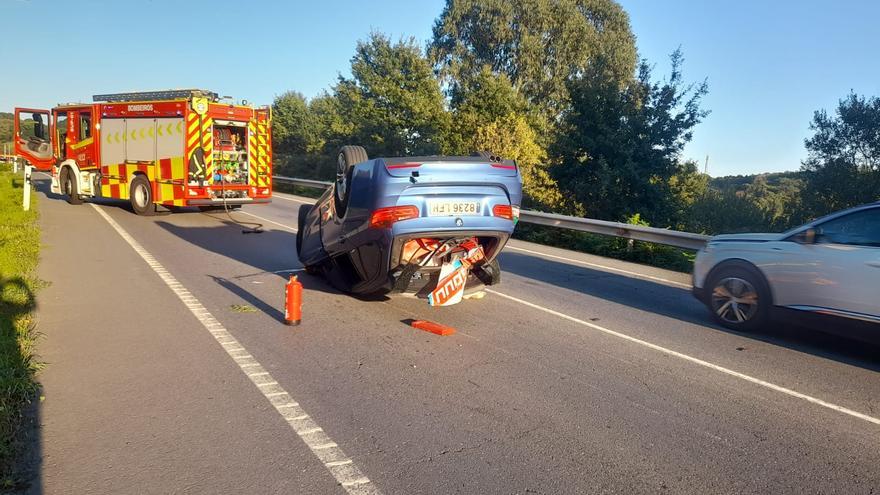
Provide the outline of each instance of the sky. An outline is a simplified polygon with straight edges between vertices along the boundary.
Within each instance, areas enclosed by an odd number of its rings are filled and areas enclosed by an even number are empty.
[[[15,105],[48,108],[59,102],[90,101],[93,94],[171,88],[200,87],[257,104],[267,104],[284,91],[296,90],[311,98],[330,88],[340,74],[347,75],[355,44],[375,29],[396,38],[409,35],[426,44],[445,0],[302,1],[152,0],[99,1],[95,0],[0,0],[0,28],[6,35],[0,43],[0,57],[6,68],[0,77],[0,111],[10,111]],[[711,113],[695,130],[693,141],[686,147],[683,158],[698,160],[702,167],[708,155],[708,172],[714,176],[795,170],[806,155],[803,144],[814,110],[831,109],[850,92],[880,97],[880,38],[877,34],[880,4],[877,0],[786,0],[762,1],[620,0],[630,17],[640,54],[654,65],[657,79],[669,73],[668,55],[680,46],[685,56],[684,77],[692,81],[708,80],[710,91],[703,104]]]

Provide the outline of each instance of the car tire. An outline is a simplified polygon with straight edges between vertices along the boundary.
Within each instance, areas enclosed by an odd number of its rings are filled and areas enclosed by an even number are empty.
[[[717,268],[710,274],[706,286],[706,304],[716,322],[729,329],[746,332],[762,330],[768,323],[772,301],[770,289],[764,277],[754,266],[743,263],[728,263]]]
[[[350,189],[353,173],[353,166],[357,164],[369,160],[368,155],[363,147],[350,145],[346,145],[341,148],[337,156],[337,160],[336,181],[334,185],[334,199],[337,218],[345,215],[350,197]]]
[[[156,214],[156,208],[152,198],[152,192],[149,180],[142,175],[135,176],[130,185],[130,202],[135,213],[142,216],[151,216]]]
[[[70,168],[65,166],[62,170],[60,176],[59,181],[61,185],[62,194],[66,195],[66,199],[69,204],[78,205],[83,203],[83,199],[79,196],[78,189],[74,174],[72,174]]]

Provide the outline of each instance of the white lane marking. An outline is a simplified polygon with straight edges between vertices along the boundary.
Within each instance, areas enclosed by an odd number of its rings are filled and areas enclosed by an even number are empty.
[[[352,463],[336,466],[327,466],[328,463],[350,460],[347,456],[287,392],[282,389],[267,370],[250,355],[243,356],[233,355],[226,345],[221,346],[262,394],[275,408],[278,413],[325,466],[338,483],[351,495],[377,495],[381,493],[377,487],[366,478],[357,466]],[[137,241],[101,208],[94,204],[90,204],[153,270],[178,297],[190,311],[214,337],[218,341],[234,343],[244,350],[240,344],[207,309]],[[287,420],[292,407],[303,419],[295,424]],[[257,380],[257,376],[268,377],[269,381]],[[264,391],[264,387],[272,386],[272,392]],[[240,362],[244,360],[250,361],[246,364]],[[282,394],[288,397],[281,399]]]
[[[266,218],[253,214],[243,210],[238,210],[239,213],[242,213],[258,219],[292,231],[293,233],[297,232],[297,229]]]
[[[278,193],[273,191],[272,197],[289,201],[296,202],[304,204],[314,204],[315,200],[310,201],[306,201],[301,199],[295,198],[282,193]]]
[[[518,247],[512,246],[508,244],[504,249],[508,249],[525,252],[539,256],[557,259],[571,262],[599,269],[621,273],[639,278],[656,281],[683,288],[690,289],[692,285],[663,278],[613,267],[555,255]]]
[[[584,320],[505,294],[487,288],[486,291],[518,303],[593,329],[649,348],[660,352],[749,382],[832,410],[875,424],[880,425],[880,418],[875,417],[829,402],[738,372],[661,346],[618,332],[614,331]]]

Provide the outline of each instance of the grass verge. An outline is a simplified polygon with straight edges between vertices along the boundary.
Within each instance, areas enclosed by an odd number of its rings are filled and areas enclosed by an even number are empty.
[[[40,245],[40,232],[37,224],[36,195],[31,196],[31,210],[25,213],[22,209],[23,180],[20,174],[12,174],[10,165],[0,165],[0,482],[3,488],[10,488],[21,482],[16,471],[16,459],[23,447],[19,438],[23,417],[23,410],[37,395],[39,387],[34,377],[41,366],[35,355],[35,345],[37,338],[33,316],[35,305],[35,293],[43,284],[35,275]]]

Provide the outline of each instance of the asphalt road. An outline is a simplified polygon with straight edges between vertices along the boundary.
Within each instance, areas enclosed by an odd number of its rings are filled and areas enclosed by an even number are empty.
[[[71,206],[58,199],[41,198],[45,238],[75,250],[48,248],[40,272],[57,283],[41,297],[40,324],[51,359],[44,376],[42,488],[49,492],[106,492],[425,493],[878,493],[880,486],[880,356],[877,349],[790,326],[762,335],[737,334],[713,326],[705,309],[690,296],[687,275],[516,241],[502,254],[503,283],[485,297],[448,308],[430,308],[424,301],[399,297],[384,301],[363,301],[337,293],[323,281],[306,275],[302,326],[283,326],[283,287],[287,273],[300,267],[295,254],[295,218],[301,199],[279,194],[269,206],[247,206],[233,218],[264,223],[264,234],[247,235],[222,212],[136,217],[122,202],[97,205],[116,227],[91,205]],[[314,429],[297,427],[235,356],[246,353],[290,398],[320,429],[323,443],[313,440]],[[402,322],[412,318],[433,320],[459,329],[454,336],[441,337],[415,330]],[[177,286],[159,276],[119,233],[123,232],[175,279]],[[76,287],[91,289],[79,304],[55,300]],[[319,449],[333,442],[347,457],[328,463]],[[229,335],[220,337],[200,318],[208,312]],[[97,299],[107,299],[88,319],[77,312]],[[342,465],[358,471],[359,479],[338,474]],[[120,443],[119,438],[138,437],[134,445]],[[186,306],[197,299],[203,311]]]

